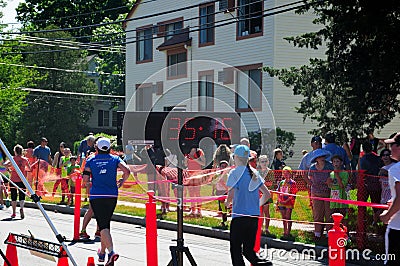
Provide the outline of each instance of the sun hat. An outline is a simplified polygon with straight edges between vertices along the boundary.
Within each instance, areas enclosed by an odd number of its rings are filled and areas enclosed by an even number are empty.
[[[110,140],[107,138],[101,137],[103,138],[98,139],[97,142],[97,146],[99,150],[104,151],[108,151],[110,148]]]
[[[324,149],[316,149],[313,153],[311,161],[311,163],[315,163],[315,160],[319,157],[329,157],[331,155],[330,152]]]

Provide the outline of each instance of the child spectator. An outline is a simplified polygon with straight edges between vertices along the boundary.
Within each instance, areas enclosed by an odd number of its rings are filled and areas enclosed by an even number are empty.
[[[272,190],[276,190],[276,182],[274,176],[274,172],[268,167],[269,163],[268,156],[266,155],[261,155],[258,159],[258,165],[257,169],[261,177],[264,181],[265,186],[271,191]],[[265,226],[265,231],[262,232],[262,234],[268,237],[276,237],[275,235],[271,234],[269,230],[270,218],[270,205],[271,204],[267,203],[262,207],[262,212],[261,217],[264,218]],[[272,199],[272,194],[271,197]]]
[[[339,200],[340,199],[347,200],[348,198],[346,190],[347,185],[349,180],[349,176],[348,172],[343,170],[343,158],[339,155],[335,155],[331,157],[331,158],[334,169],[330,174],[330,178],[328,178],[327,183],[331,190],[330,197],[331,199],[335,199]],[[341,213],[345,217],[346,217],[348,205],[336,202],[330,202],[331,213]]]
[[[292,225],[291,216],[295,203],[295,196],[294,196],[297,192],[297,187],[296,183],[292,178],[292,170],[289,166],[285,166],[282,170],[283,179],[279,182],[277,191],[279,192],[277,204],[279,210],[282,216],[283,221],[284,233],[282,240],[294,240],[294,237],[290,233]]]
[[[218,196],[227,195],[228,189],[228,188],[226,184],[228,173],[226,170],[229,165],[229,161],[223,160],[219,162],[219,172],[214,176],[217,178],[216,187],[216,195]],[[222,214],[222,219],[221,226],[220,224],[221,229],[227,229],[227,209],[224,204],[224,200],[218,200],[219,212],[223,213]]]
[[[77,165],[77,157],[75,156],[71,156],[70,159],[70,164],[67,168],[67,176],[70,178],[68,179],[69,191],[70,193],[68,197],[68,202],[69,206],[73,206],[74,202],[73,202],[75,190],[75,185],[77,174],[80,174],[80,167],[78,163]]]
[[[235,149],[234,153],[235,169],[231,170],[228,176],[227,185],[230,189],[224,206],[228,206],[233,199],[232,221],[230,228],[230,252],[233,265],[245,265],[242,255],[253,265],[272,265],[272,262],[259,258],[254,250],[255,243],[258,226],[258,218],[260,214],[260,206],[266,203],[270,197],[270,193],[264,184],[264,182],[256,170],[250,167],[248,160],[250,153],[249,147],[245,145],[238,145]],[[262,198],[259,197],[259,192],[262,192]]]
[[[70,160],[71,154],[71,152],[69,148],[65,148],[64,151],[64,156],[61,157],[62,162],[61,167],[61,187],[62,193],[61,200],[59,204],[62,205],[67,205],[67,203],[65,200],[66,196],[68,201],[69,192],[68,183],[68,168],[71,164]]]

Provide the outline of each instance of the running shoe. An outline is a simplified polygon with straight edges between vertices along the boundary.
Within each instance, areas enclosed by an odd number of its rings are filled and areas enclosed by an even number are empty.
[[[25,218],[23,209],[20,209],[20,215],[21,219],[24,219]]]
[[[86,239],[90,239],[90,237],[87,233],[86,231],[81,231],[79,236],[81,237],[79,238]]]
[[[1,211],[4,207],[4,205],[2,204],[0,204],[0,209]]]
[[[95,238],[101,238],[101,235],[99,230],[98,229],[95,233]]]
[[[108,256],[108,260],[106,264],[104,265],[107,266],[113,266],[115,261],[119,258],[119,255],[117,253],[113,252],[111,253],[109,253]]]
[[[11,216],[12,220],[14,218],[16,218],[16,214],[12,214]]]
[[[104,262],[105,260],[105,256],[106,254],[105,253],[103,254],[100,253],[100,249],[98,249],[97,253],[98,257],[98,261],[100,262]]]

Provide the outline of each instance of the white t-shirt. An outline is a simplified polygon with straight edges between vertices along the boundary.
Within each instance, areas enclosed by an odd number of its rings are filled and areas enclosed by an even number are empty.
[[[396,193],[395,186],[396,182],[400,182],[400,162],[398,162],[390,168],[388,172],[389,176],[389,185],[391,192],[392,198],[392,202],[396,197],[400,197],[400,195],[396,195]],[[396,230],[400,230],[400,211],[399,211],[393,215],[389,221],[388,228],[394,229]]]

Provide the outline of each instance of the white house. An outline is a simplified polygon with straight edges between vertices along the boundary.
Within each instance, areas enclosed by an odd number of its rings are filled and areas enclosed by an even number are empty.
[[[313,14],[298,15],[291,11],[271,15],[274,11],[282,10],[284,5],[296,2],[284,0],[224,0],[218,1],[190,0],[174,1],[170,0],[148,1],[138,0],[128,15],[125,25],[126,37],[126,111],[167,111],[175,108],[191,111],[221,111],[232,110],[240,114],[243,122],[242,135],[247,132],[275,126],[295,134],[294,157],[287,160],[287,164],[296,168],[302,156],[301,150],[306,149],[311,150],[310,143],[311,136],[307,132],[314,127],[310,121],[303,122],[302,116],[295,111],[301,98],[293,95],[292,90],[283,86],[279,80],[272,78],[261,70],[261,66],[271,66],[277,68],[284,68],[306,64],[310,58],[323,56],[323,51],[295,48],[282,38],[316,30],[317,26],[312,24]]]

